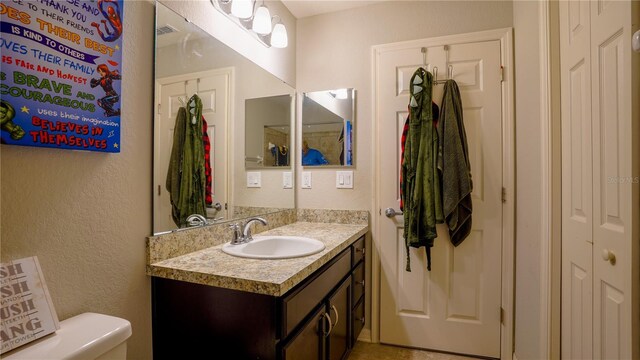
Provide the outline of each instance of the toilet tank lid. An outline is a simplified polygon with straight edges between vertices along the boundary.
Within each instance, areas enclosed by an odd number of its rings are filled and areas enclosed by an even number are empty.
[[[82,359],[94,359],[114,348],[128,339],[132,332],[130,322],[124,319],[107,315],[94,313],[84,313],[60,322],[60,329],[54,333],[10,352],[2,356],[2,360],[21,359],[65,359],[69,360]]]

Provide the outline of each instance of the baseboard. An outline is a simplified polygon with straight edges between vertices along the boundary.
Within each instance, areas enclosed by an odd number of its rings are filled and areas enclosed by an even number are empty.
[[[371,331],[370,329],[362,329],[362,330],[358,338],[358,342],[359,341],[370,343],[372,342]]]

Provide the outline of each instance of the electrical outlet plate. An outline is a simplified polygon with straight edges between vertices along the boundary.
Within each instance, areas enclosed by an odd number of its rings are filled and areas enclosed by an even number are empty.
[[[250,188],[260,188],[261,186],[261,172],[248,172],[246,173],[247,179],[247,187]]]
[[[282,173],[283,185],[283,189],[292,189],[292,182],[293,184],[292,177],[292,172],[284,172]]]
[[[307,171],[303,171],[302,174],[302,180],[301,187],[304,189],[310,189],[312,188],[311,181],[312,179],[311,172]]]
[[[352,189],[353,187],[353,171],[337,171],[336,174],[336,188],[347,188]]]

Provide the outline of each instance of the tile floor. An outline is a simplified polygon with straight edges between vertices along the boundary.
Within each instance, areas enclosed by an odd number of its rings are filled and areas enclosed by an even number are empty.
[[[362,342],[358,341],[352,351],[348,359],[351,360],[469,360],[474,358],[464,356],[426,351],[400,347]]]

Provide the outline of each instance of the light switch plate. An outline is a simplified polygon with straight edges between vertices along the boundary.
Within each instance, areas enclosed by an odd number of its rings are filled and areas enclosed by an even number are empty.
[[[311,172],[307,171],[303,171],[302,174],[302,182],[301,187],[304,189],[311,189],[312,187],[312,179]]]
[[[282,176],[283,182],[283,189],[292,189],[292,172],[283,172]]]
[[[336,188],[348,188],[352,189],[353,187],[353,171],[337,171],[336,174]]]
[[[246,173],[247,179],[247,187],[250,188],[260,188],[261,186],[261,172],[248,172]]]

